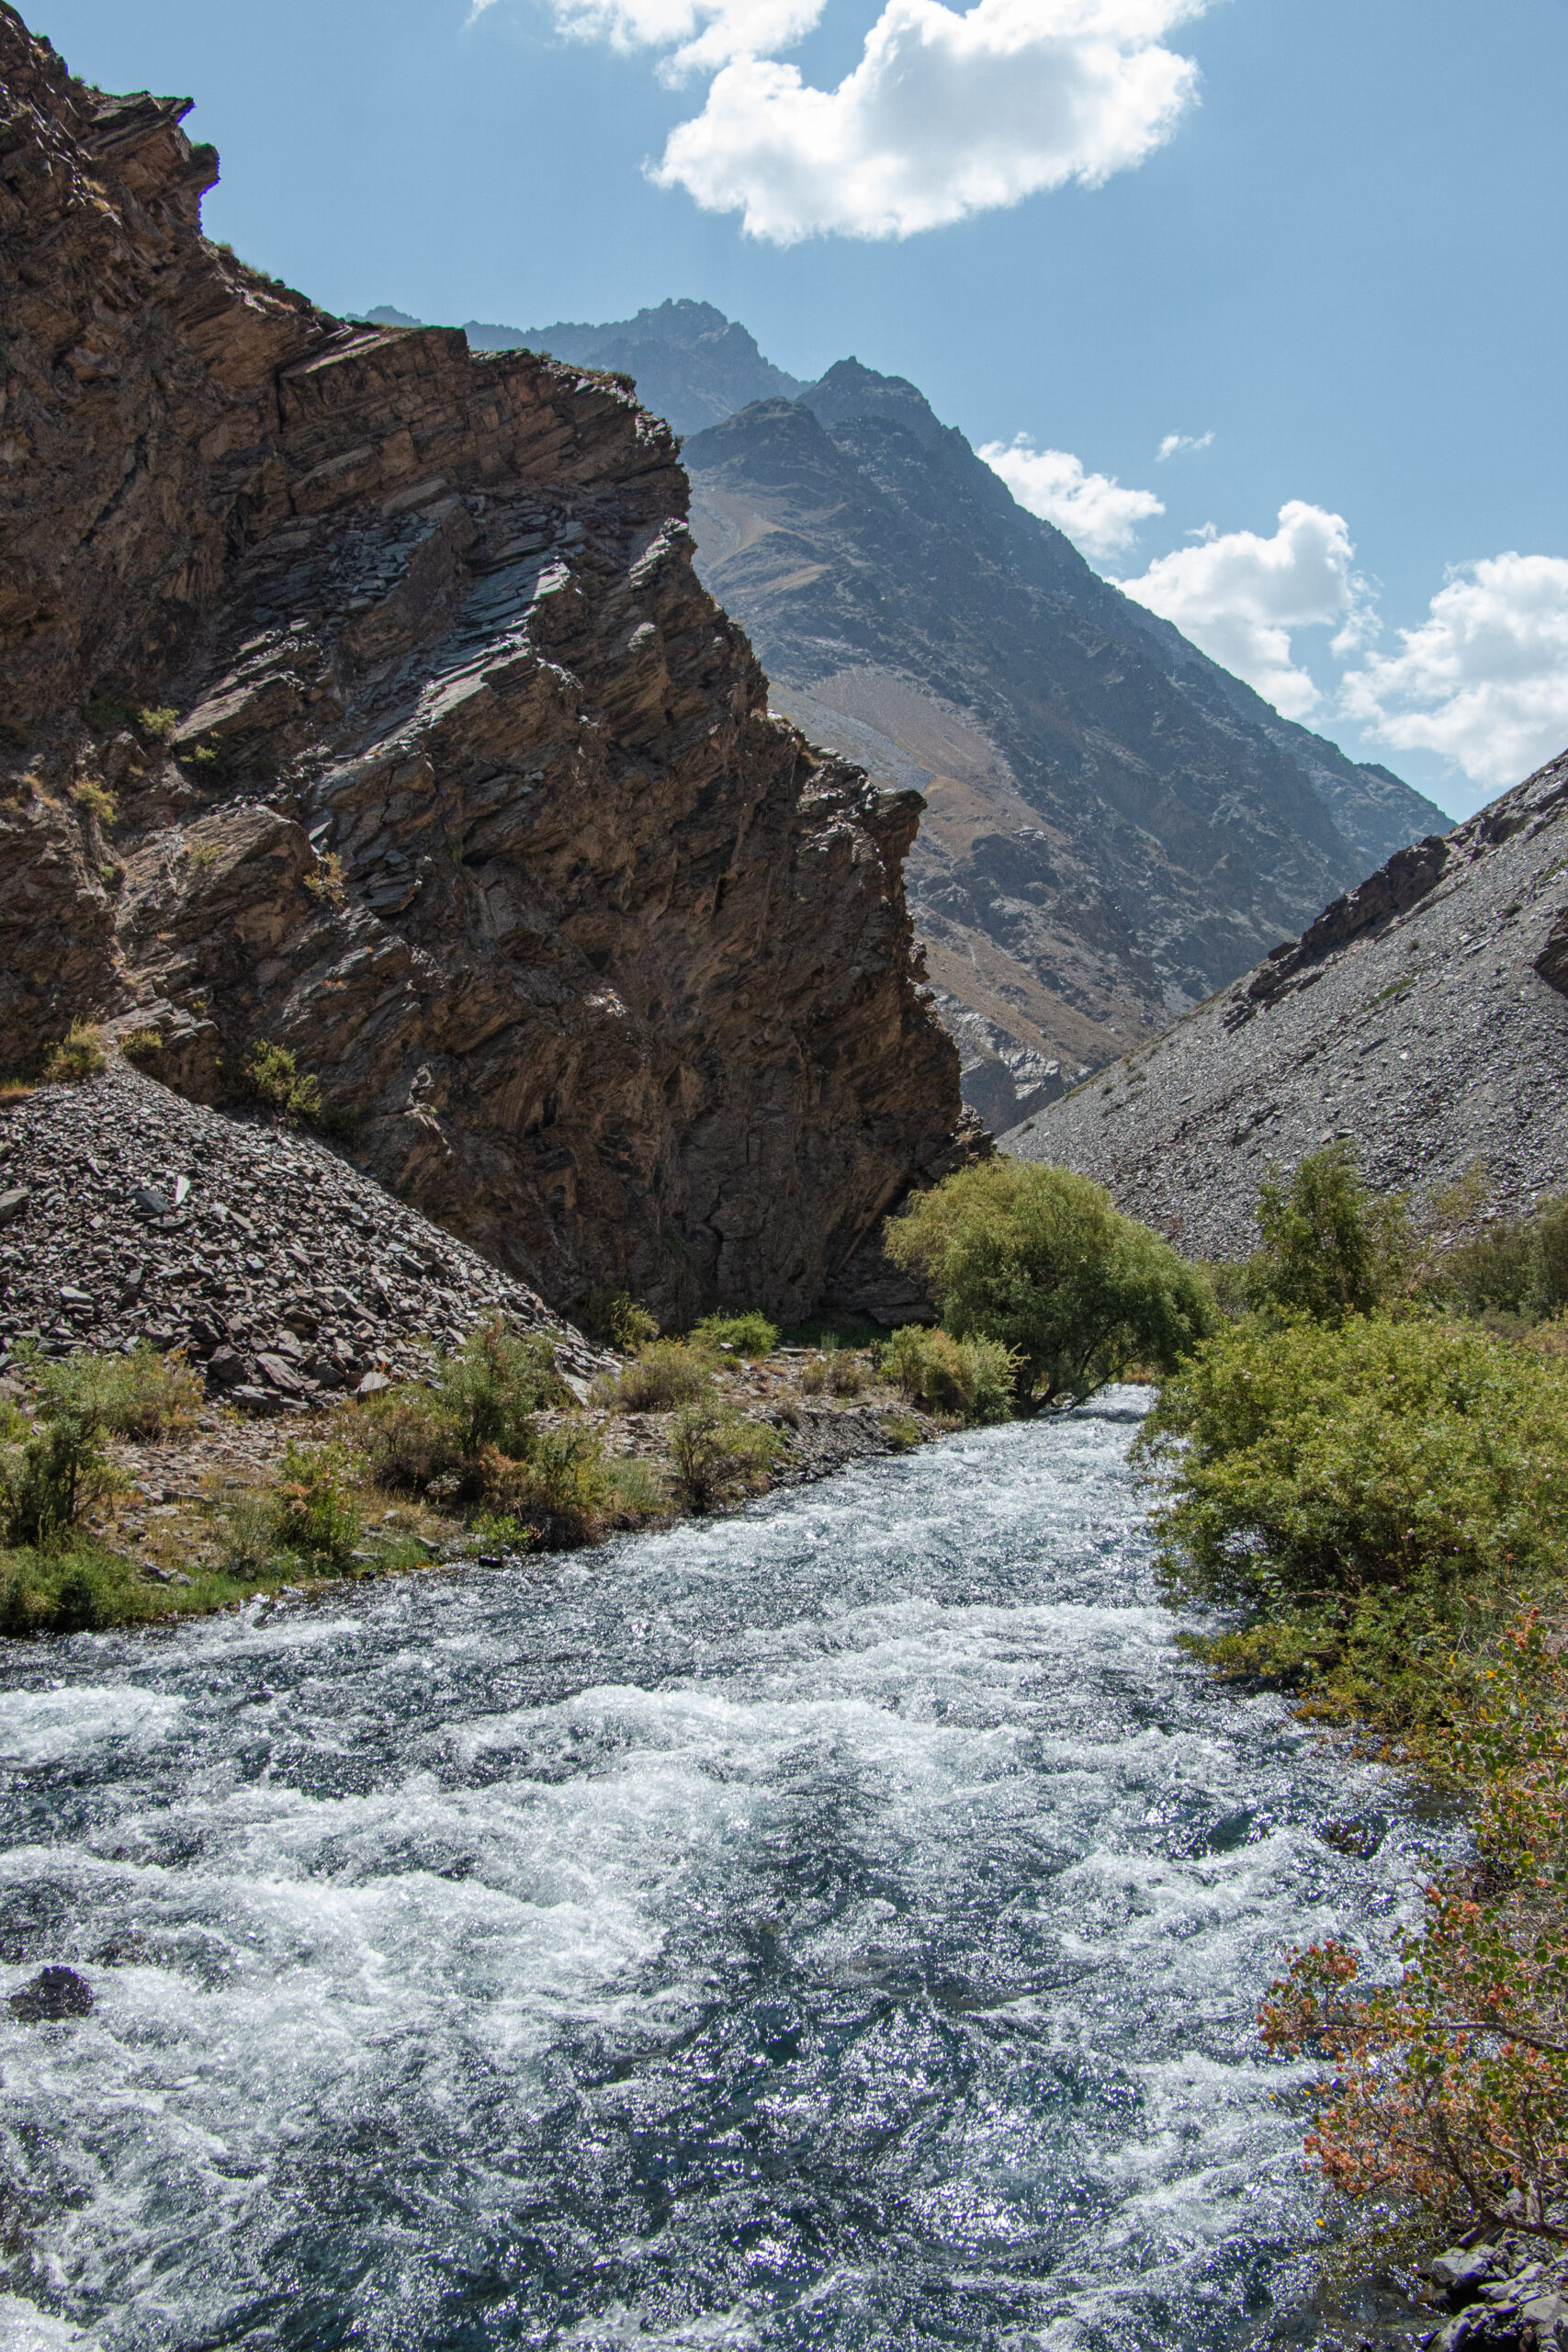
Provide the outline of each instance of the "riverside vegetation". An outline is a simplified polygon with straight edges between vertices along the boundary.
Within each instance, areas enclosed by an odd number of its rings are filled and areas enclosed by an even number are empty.
[[[1568,2242],[1568,1681],[1562,1658],[1568,1498],[1568,1206],[1548,1202],[1528,1218],[1478,1224],[1483,1184],[1473,1177],[1434,1203],[1421,1227],[1404,1201],[1369,1194],[1348,1153],[1336,1148],[1304,1161],[1288,1187],[1270,1180],[1258,1204],[1264,1249],[1227,1283],[1235,1315],[1164,1385],[1139,1443],[1162,1491],[1155,1518],[1167,1594],[1223,1609],[1231,1622],[1188,1645],[1224,1674],[1275,1682],[1318,1719],[1373,1726],[1390,1748],[1465,1800],[1473,1820],[1476,1860],[1427,1888],[1422,1932],[1401,1939],[1397,1980],[1366,1985],[1358,1952],[1333,1938],[1294,1953],[1260,2014],[1269,2048],[1318,2062],[1306,2146],[1363,2257],[1428,2242],[1434,2227],[1483,2238],[1510,2232],[1540,2252]],[[1545,2281],[1497,2289],[1499,2343],[1548,2342],[1568,2307]],[[1455,2294],[1473,2298],[1490,2256],[1483,2249]],[[1452,2285],[1450,2256],[1433,2273]]]

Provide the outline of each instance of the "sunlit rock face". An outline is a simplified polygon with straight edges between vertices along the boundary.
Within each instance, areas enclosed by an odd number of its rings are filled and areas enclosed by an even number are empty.
[[[900,874],[919,809],[773,718],[751,647],[694,578],[676,444],[620,382],[518,352],[475,358],[459,331],[349,327],[202,238],[198,205],[218,162],[179,130],[186,102],[91,92],[0,6],[0,242],[9,370],[0,390],[5,526],[0,615],[7,689],[0,758],[0,1020],[26,1041],[60,1034],[73,1017],[158,1032],[152,1072],[198,1098],[217,1095],[259,1036],[290,1046],[356,1130],[370,1171],[570,1307],[597,1281],[623,1282],[671,1317],[718,1296],[804,1312],[899,1193],[949,1164],[961,1118],[957,1058],[919,984]]]

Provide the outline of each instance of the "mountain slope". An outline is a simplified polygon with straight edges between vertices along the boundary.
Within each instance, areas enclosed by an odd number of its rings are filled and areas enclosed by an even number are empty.
[[[476,358],[456,330],[350,327],[244,266],[199,232],[218,159],[179,129],[189,102],[89,90],[0,0],[0,277],[6,321],[6,474],[0,638],[7,690],[0,752],[0,1018],[14,1054],[87,1017],[141,1035],[143,1068],[197,1098],[219,1095],[263,1038],[297,1052],[375,1176],[570,1309],[598,1282],[623,1283],[671,1319],[717,1295],[794,1316],[813,1305],[905,1186],[948,1165],[961,1120],[956,1056],[917,985],[900,871],[919,804],[877,787],[772,716],[751,648],[696,581],[673,437],[618,384],[519,351]]]
[[[1059,1069],[1098,1065],[1230,978],[1398,843],[1446,821],[1428,802],[1288,723],[1091,570],[1060,533],[1022,511],[955,429],[942,426],[914,387],[844,361],[795,401],[761,402],[686,445],[703,579],[748,628],[771,674],[773,705],[890,781],[916,782],[931,802],[910,866],[911,902],[950,1023],[968,1043],[965,1091],[994,1117],[1063,1083]]]
[[[1079,1168],[1109,1186],[1122,1207],[1160,1227],[1193,1254],[1238,1258],[1257,1244],[1257,1183],[1271,1163],[1285,1169],[1336,1137],[1353,1142],[1373,1183],[1427,1193],[1481,1165],[1498,1208],[1517,1213],[1568,1181],[1568,754],[1450,831],[1403,852],[1239,982],[1003,1139],[1009,1152]]]
[[[773,397],[793,397],[803,389],[800,381],[764,359],[750,332],[709,304],[690,300],[668,300],[625,321],[596,324],[564,322],[536,329],[469,321],[463,329],[472,350],[531,350],[568,364],[629,375],[642,405],[665,419],[678,435],[700,432],[750,403]],[[366,314],[371,322],[410,326],[423,323],[387,306]]]

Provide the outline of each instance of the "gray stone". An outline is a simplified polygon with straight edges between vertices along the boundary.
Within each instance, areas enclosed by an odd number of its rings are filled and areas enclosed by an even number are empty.
[[[143,1184],[135,1188],[132,1196],[133,1204],[142,1215],[150,1218],[163,1217],[173,1214],[173,1204],[163,1193],[153,1186]]]
[[[87,2016],[95,2006],[93,1993],[86,1981],[67,1966],[48,1965],[27,1984],[9,1996],[9,2007],[24,2022],[53,2021]]]
[[[5,1226],[23,1216],[27,1212],[30,1198],[29,1191],[25,1187],[15,1187],[0,1193],[0,1226]]]

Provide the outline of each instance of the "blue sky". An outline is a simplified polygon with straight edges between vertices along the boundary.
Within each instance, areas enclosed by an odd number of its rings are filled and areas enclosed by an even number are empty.
[[[1568,7],[1554,0],[977,0],[968,15],[924,0],[272,0],[262,9],[199,0],[29,0],[28,21],[101,85],[194,94],[190,131],[220,146],[224,177],[206,204],[209,232],[337,310],[390,301],[423,318],[536,323],[621,316],[671,294],[704,297],[750,325],[770,357],[806,377],[846,355],[912,379],[1032,503],[1072,529],[1089,555],[1306,720],[1466,812],[1568,741],[1568,488],[1562,461],[1564,205],[1556,113],[1568,76]]]

